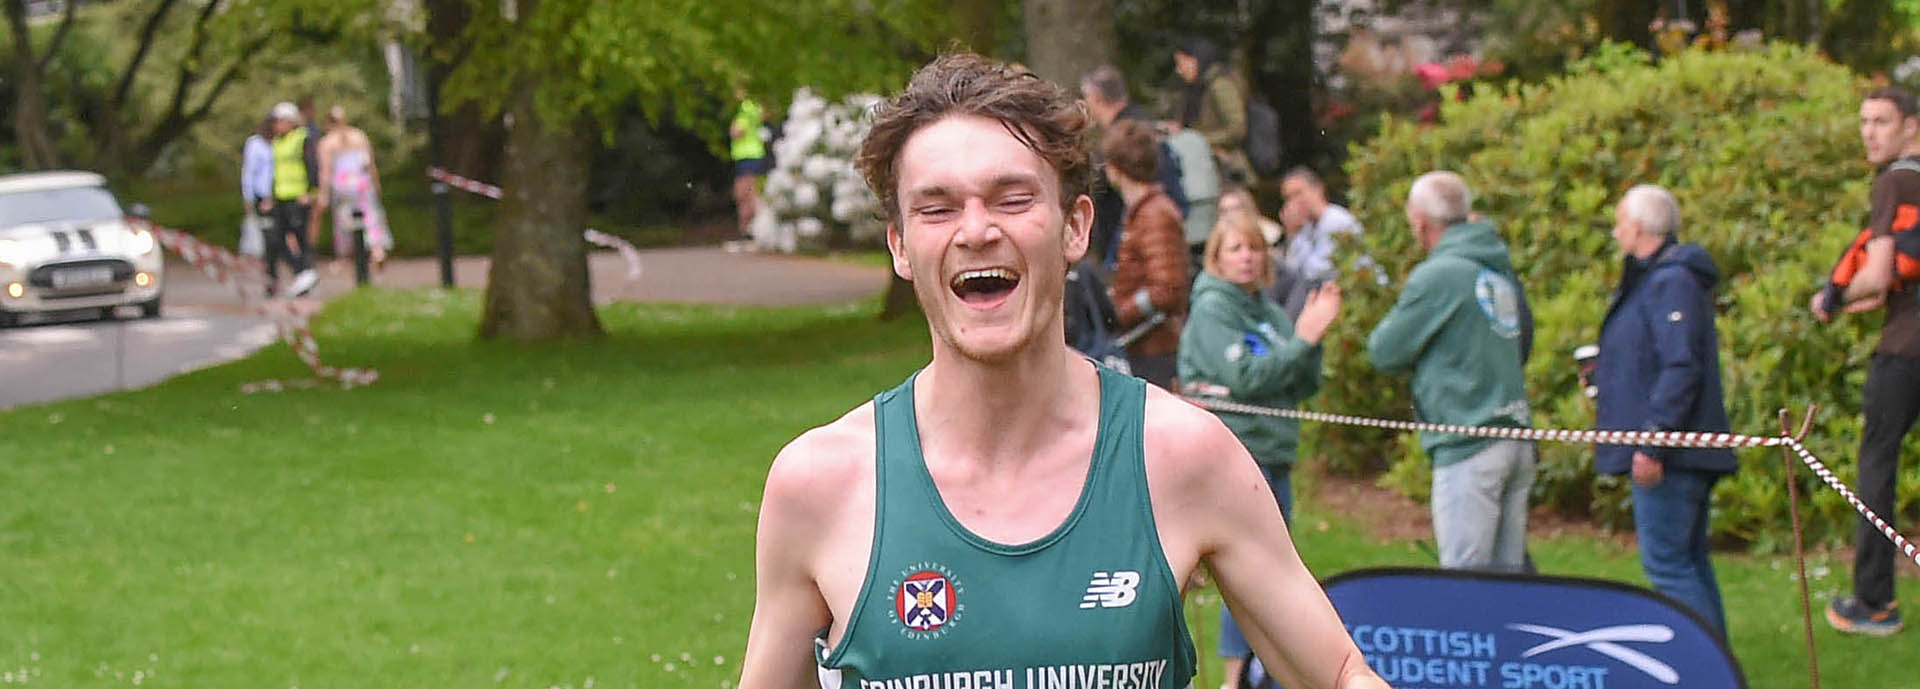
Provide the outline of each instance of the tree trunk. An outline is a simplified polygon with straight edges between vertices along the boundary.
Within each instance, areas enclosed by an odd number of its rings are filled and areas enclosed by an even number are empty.
[[[1110,0],[1025,0],[1023,10],[1027,49],[1026,66],[1036,74],[1076,92],[1080,78],[1097,66],[1111,62],[1116,41]]]
[[[1650,24],[1656,17],[1660,9],[1658,0],[1606,0],[1598,5],[1602,34],[1613,39],[1633,43],[1647,50],[1655,50]]]
[[[1274,107],[1279,119],[1284,169],[1296,165],[1313,165],[1324,175],[1336,172],[1341,151],[1328,140],[1316,119],[1313,98],[1317,93],[1313,43],[1318,35],[1314,2],[1270,3],[1256,11],[1250,22],[1251,35],[1267,38],[1250,42],[1246,73],[1249,91]],[[1267,186],[1277,191],[1279,179],[1266,179]]]
[[[521,341],[548,340],[599,335],[603,332],[592,304],[584,234],[587,220],[586,192],[593,140],[592,127],[584,118],[556,125],[543,121],[534,105],[535,79],[526,79],[509,106],[510,117],[502,182],[504,192],[479,334],[483,338],[503,337]]]
[[[962,47],[978,54],[991,56],[996,49],[996,28],[1001,18],[1004,4],[1001,0],[957,0],[949,6],[954,23],[956,38]]]
[[[6,0],[5,12],[11,31],[13,50],[16,101],[12,123],[19,146],[22,167],[28,170],[41,170],[60,166],[57,151],[48,132],[48,122],[42,63],[34,54],[26,15],[25,0]]]

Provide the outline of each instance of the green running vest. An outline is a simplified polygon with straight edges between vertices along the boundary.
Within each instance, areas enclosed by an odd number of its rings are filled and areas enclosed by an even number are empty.
[[[1055,531],[1024,545],[993,543],[965,529],[945,506],[921,455],[913,401],[913,379],[875,398],[877,499],[874,540],[865,582],[843,639],[831,649],[822,636],[815,645],[824,689],[1179,689],[1190,686],[1195,660],[1178,586],[1162,551],[1148,496],[1142,439],[1145,393],[1143,381],[1100,368],[1101,410],[1089,473],[1073,511]]]

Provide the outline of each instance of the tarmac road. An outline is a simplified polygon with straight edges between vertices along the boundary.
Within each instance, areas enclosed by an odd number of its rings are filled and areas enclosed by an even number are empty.
[[[232,288],[217,284],[187,264],[170,260],[165,275],[164,315],[153,320],[77,320],[0,329],[0,409],[146,387],[176,375],[243,357],[277,341],[271,322],[247,311]],[[730,253],[714,247],[689,247],[642,251],[640,277],[631,278],[627,263],[614,251],[595,251],[589,255],[595,302],[656,301],[775,306],[852,301],[873,295],[886,287],[886,268],[823,259],[751,253]],[[432,259],[396,259],[373,277],[375,285],[405,288],[430,288],[439,284],[438,263]],[[455,264],[456,283],[463,287],[484,287],[489,265],[487,257],[460,257]],[[336,272],[324,267],[316,296],[323,300],[352,289],[350,270]]]

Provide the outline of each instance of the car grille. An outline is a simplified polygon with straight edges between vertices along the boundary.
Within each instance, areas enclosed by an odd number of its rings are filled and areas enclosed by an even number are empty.
[[[118,259],[96,259],[48,264],[37,267],[28,274],[27,283],[43,292],[41,297],[52,299],[92,296],[122,292],[135,273],[135,268],[129,261]],[[71,271],[75,272],[105,269],[110,278],[105,282],[97,282],[81,285],[57,285],[56,273]]]

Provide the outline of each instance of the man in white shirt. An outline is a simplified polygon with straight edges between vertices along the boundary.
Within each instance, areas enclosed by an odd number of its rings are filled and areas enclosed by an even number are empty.
[[[1324,184],[1315,172],[1306,167],[1296,167],[1283,176],[1282,191],[1286,206],[1282,215],[1304,219],[1304,224],[1292,232],[1286,243],[1273,295],[1292,313],[1297,313],[1308,292],[1319,283],[1333,279],[1337,272],[1333,255],[1338,245],[1336,235],[1359,236],[1362,226],[1347,208],[1328,202]]]

